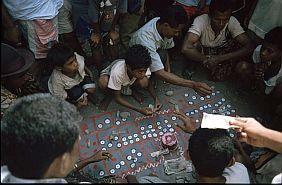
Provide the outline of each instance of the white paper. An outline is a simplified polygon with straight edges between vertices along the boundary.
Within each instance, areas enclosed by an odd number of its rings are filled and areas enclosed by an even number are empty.
[[[229,125],[229,121],[234,121],[235,119],[235,117],[219,115],[215,114],[209,114],[204,112],[203,115],[201,126],[201,128],[216,129],[228,129],[233,126],[231,126]]]

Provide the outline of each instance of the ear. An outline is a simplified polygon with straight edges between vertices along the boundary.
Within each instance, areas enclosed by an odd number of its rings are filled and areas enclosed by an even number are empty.
[[[45,178],[58,177],[62,178],[66,176],[67,174],[66,170],[67,168],[67,162],[69,157],[68,153],[65,153],[55,158],[53,162],[51,163],[43,177]]]
[[[64,176],[66,176],[69,172],[69,166],[71,162],[71,156],[69,152],[66,152],[63,154],[62,155],[59,160],[60,160],[60,166],[59,170],[61,170],[58,172]]]
[[[230,167],[234,165],[235,163],[235,157],[232,157],[232,158],[229,163],[227,167]]]

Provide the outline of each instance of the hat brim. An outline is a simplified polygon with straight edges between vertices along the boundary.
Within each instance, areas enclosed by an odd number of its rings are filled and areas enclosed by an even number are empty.
[[[6,74],[1,74],[1,78],[3,78],[13,76],[24,72],[30,69],[32,65],[35,61],[35,57],[32,51],[26,48],[18,48],[16,49],[19,54],[20,55],[24,58],[25,62],[25,65],[20,69],[19,70],[12,73]]]

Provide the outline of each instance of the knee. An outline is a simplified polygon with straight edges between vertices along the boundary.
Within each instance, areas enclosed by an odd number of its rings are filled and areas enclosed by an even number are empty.
[[[236,66],[235,69],[235,73],[239,76],[246,76],[251,75],[252,71],[252,64],[248,63],[249,62],[241,61],[243,62],[239,62]]]
[[[89,88],[85,90],[86,92],[86,93],[90,94],[94,94],[96,89],[94,88]]]
[[[98,81],[98,85],[101,90],[105,90],[107,88],[108,82],[108,77],[106,75],[102,75],[102,77],[101,75]]]
[[[147,77],[143,78],[143,79],[139,81],[139,86],[144,89],[147,89],[149,85],[149,81]]]

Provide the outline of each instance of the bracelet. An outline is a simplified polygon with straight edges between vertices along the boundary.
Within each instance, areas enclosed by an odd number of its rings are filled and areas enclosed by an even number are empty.
[[[74,166],[74,170],[77,171],[78,171],[78,165],[76,163]]]

